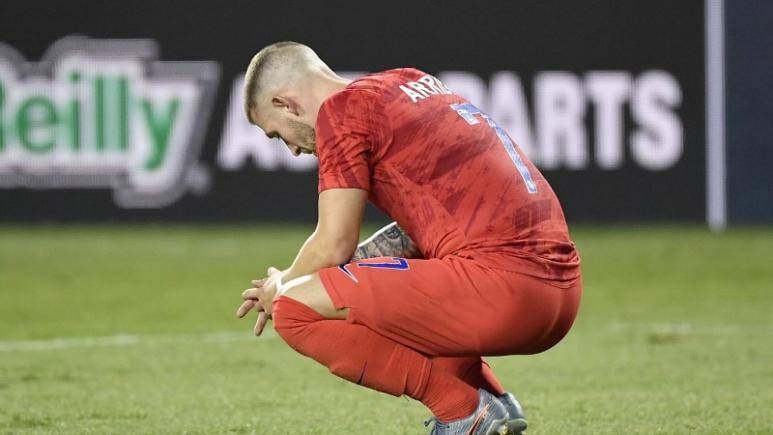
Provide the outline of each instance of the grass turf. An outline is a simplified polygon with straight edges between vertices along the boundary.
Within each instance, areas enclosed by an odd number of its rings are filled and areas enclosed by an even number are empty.
[[[287,265],[311,227],[265,226],[257,227],[0,227],[0,434],[33,433],[254,433],[345,434],[355,433],[425,434],[421,421],[429,415],[420,404],[370,391],[331,376],[325,368],[292,352],[272,331],[258,340],[251,336],[252,322],[233,318],[241,290],[270,264]],[[584,261],[585,293],[581,313],[571,334],[553,350],[537,356],[492,358],[490,362],[504,383],[521,398],[531,423],[529,434],[754,434],[773,434],[773,257],[773,229],[739,229],[718,235],[693,227],[608,229],[577,228],[573,233]]]

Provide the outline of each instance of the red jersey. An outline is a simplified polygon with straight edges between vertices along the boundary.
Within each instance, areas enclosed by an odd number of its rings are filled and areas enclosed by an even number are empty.
[[[359,188],[369,191],[369,200],[396,221],[414,241],[425,258],[441,258],[450,254],[474,259],[488,266],[519,272],[549,280],[568,281],[579,277],[579,257],[570,239],[561,206],[549,184],[503,129],[469,102],[449,90],[436,78],[416,69],[395,69],[362,77],[323,102],[316,122],[316,149],[319,160],[319,191],[334,188]]]

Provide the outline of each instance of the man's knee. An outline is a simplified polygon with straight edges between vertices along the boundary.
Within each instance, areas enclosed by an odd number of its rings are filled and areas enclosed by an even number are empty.
[[[308,356],[308,353],[304,347],[304,338],[307,333],[307,328],[313,323],[325,319],[320,314],[302,303],[298,301],[284,296],[281,296],[272,303],[272,317],[275,330],[285,342],[298,352]]]
[[[284,296],[299,302],[312,309],[325,318],[330,319],[345,319],[349,311],[345,309],[341,310],[336,309],[331,299],[320,278],[318,273],[313,273],[296,279],[290,280],[284,284]]]

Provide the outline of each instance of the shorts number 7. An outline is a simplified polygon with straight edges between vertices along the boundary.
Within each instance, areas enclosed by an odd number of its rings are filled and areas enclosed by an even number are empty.
[[[388,262],[374,262],[370,263],[366,262],[356,262],[357,266],[363,268],[378,268],[383,269],[402,270],[406,270],[410,269],[409,264],[405,258],[396,257],[392,257],[392,261]]]
[[[537,192],[537,187],[527,167],[516,149],[515,145],[504,130],[492,119],[486,114],[481,111],[471,103],[462,103],[458,104],[451,104],[450,107],[456,111],[468,124],[473,125],[479,124],[478,116],[484,119],[490,127],[494,129],[497,135],[521,176],[525,183],[528,193],[533,194]]]

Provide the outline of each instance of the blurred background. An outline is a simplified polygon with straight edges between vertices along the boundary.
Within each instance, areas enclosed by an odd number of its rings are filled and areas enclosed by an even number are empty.
[[[301,433],[350,433],[353,424],[368,433],[422,433],[423,408],[346,385],[271,337],[254,342],[249,324],[232,319],[242,289],[270,265],[287,266],[316,220],[316,160],[311,156],[295,157],[244,119],[241,85],[249,58],[265,45],[286,39],[308,44],[339,74],[352,78],[374,71],[410,66],[433,74],[495,118],[540,168],[558,195],[583,259],[587,295],[574,332],[554,350],[538,357],[495,358],[491,363],[520,395],[535,422],[532,433],[773,433],[770,411],[773,371],[773,292],[773,85],[773,3],[755,0],[430,2],[90,1],[6,0],[0,3],[0,428],[7,433],[276,433],[289,422]],[[367,210],[363,236],[389,221],[373,208]],[[304,415],[290,409],[310,392],[316,397]],[[718,402],[732,419],[716,416]]]
[[[739,223],[773,221],[771,126],[770,33],[766,31],[772,12],[767,2],[734,1],[722,11],[714,1],[672,1],[494,2],[479,5],[396,2],[378,6],[341,2],[310,5],[300,2],[164,2],[150,8],[142,2],[4,2],[2,6],[0,164],[0,219],[7,222],[212,222],[313,221],[316,167],[313,158],[295,159],[247,123],[242,108],[241,81],[249,59],[261,47],[280,40],[296,40],[312,46],[336,71],[347,76],[411,65],[434,74],[497,118],[546,174],[561,199],[571,222],[610,223],[690,222]]]

